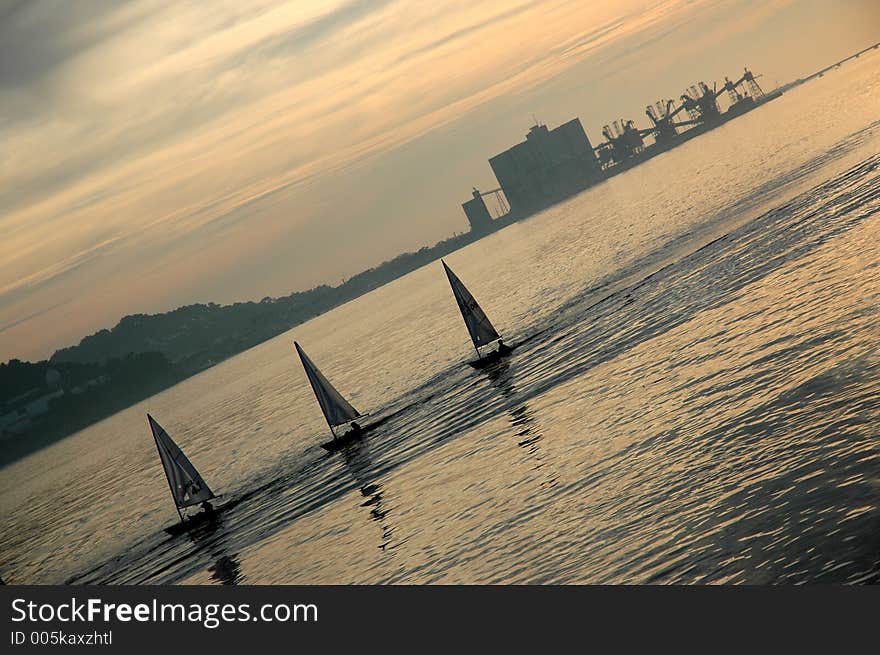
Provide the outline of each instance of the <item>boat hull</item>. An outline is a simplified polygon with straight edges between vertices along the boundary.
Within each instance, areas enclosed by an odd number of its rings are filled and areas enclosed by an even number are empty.
[[[163,531],[172,536],[176,536],[215,522],[218,518],[220,510],[215,509],[210,512],[200,512],[189,517],[180,522],[164,528]]]
[[[232,508],[241,502],[242,498],[230,498],[225,502],[215,507],[210,512],[201,511],[188,517],[180,522],[164,528],[163,531],[170,535],[174,536],[189,532],[215,527],[215,524],[219,522],[223,512]],[[220,498],[220,496],[215,496],[215,498]]]
[[[337,438],[321,444],[321,447],[329,452],[336,452],[343,449],[351,444],[356,442],[363,438],[367,430],[366,429],[359,431],[351,431]]]
[[[503,358],[511,354],[516,346],[507,346],[505,345],[499,350],[494,351],[479,359],[469,361],[468,364],[475,369],[482,369],[491,366]]]
[[[322,448],[330,452],[336,452],[360,440],[369,432],[375,429],[383,424],[399,412],[394,413],[379,419],[363,427],[356,431],[352,430],[327,442],[320,444]]]

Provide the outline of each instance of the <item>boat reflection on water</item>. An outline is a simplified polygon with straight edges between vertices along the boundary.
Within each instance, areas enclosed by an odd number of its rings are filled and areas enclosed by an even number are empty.
[[[507,411],[509,415],[511,424],[516,428],[517,444],[527,452],[534,463],[533,470],[537,472],[544,468],[546,454],[541,448],[540,443],[543,437],[538,428],[533,411],[529,409],[527,403],[516,403],[516,390],[510,364],[507,360],[501,360],[490,367],[486,368],[483,372],[491,383],[501,394],[508,403]],[[557,473],[549,469],[541,483],[542,487],[551,488],[557,484]]]
[[[222,555],[218,558],[213,566],[209,568],[212,579],[223,585],[236,585],[241,583],[242,579],[240,564],[236,554],[231,555]]]
[[[241,564],[237,553],[228,553],[227,532],[223,517],[219,515],[216,519],[205,523],[188,532],[189,537],[196,549],[205,551],[208,557],[214,563],[206,569],[210,572],[211,579],[222,585],[237,585],[242,583]]]
[[[366,440],[361,440],[350,445],[340,451],[346,468],[358,486],[361,494],[365,499],[361,506],[369,509],[370,519],[379,523],[381,530],[381,539],[378,548],[385,551],[395,548],[391,541],[394,528],[388,519],[389,510],[385,505],[388,500],[384,498],[385,490],[378,480]]]

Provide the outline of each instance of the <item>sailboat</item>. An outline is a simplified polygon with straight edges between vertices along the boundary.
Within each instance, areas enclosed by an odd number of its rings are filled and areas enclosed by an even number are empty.
[[[168,533],[175,534],[194,524],[215,517],[215,511],[208,501],[217,498],[200,474],[165,430],[151,415],[147,414],[148,421],[154,438],[169,486],[181,523],[166,529]],[[205,502],[205,511],[186,518],[182,510]]]
[[[452,271],[445,262],[440,259],[445,271],[457,303],[473,343],[478,359],[467,363],[476,368],[481,368],[512,352],[513,348],[504,344],[501,337],[475,299],[460,280]],[[498,348],[484,355],[481,349],[497,342]]]
[[[337,451],[362,436],[365,431],[377,426],[375,424],[364,427],[360,426],[355,420],[364,416],[360,413],[337,391],[306,354],[298,342],[294,342],[295,347],[324,416],[333,436],[332,440],[320,445],[327,451]],[[349,429],[338,435],[337,430],[347,425]]]

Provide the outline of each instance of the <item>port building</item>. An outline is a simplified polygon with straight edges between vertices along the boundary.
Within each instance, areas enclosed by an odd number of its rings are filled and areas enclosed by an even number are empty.
[[[486,232],[492,230],[492,218],[488,210],[483,197],[479,190],[473,188],[473,198],[461,205],[470,225],[471,232],[478,233]]]
[[[575,118],[551,130],[546,125],[538,124],[531,127],[524,141],[491,158],[489,162],[512,211],[519,213],[546,206],[548,202],[566,197],[595,183],[601,178],[600,167],[593,148],[579,119]]]
[[[696,137],[781,95],[783,88],[766,95],[756,79],[760,77],[747,68],[735,82],[727,77],[721,87],[701,81],[685,90],[679,101],[663,98],[647,106],[645,112],[652,125],[639,129],[632,120],[622,118],[604,126],[602,132],[606,140],[594,149],[579,119],[575,118],[553,129],[536,121],[522,142],[491,158],[489,162],[500,187],[482,193],[474,189],[473,198],[462,205],[473,233],[483,233],[532,214]],[[722,113],[717,100],[726,93],[729,107]],[[494,199],[495,217],[488,211],[485,201],[486,196]]]

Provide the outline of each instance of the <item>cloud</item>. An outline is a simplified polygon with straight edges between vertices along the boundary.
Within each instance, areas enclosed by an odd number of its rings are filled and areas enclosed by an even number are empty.
[[[88,26],[93,26],[96,18],[106,15],[117,4],[111,0],[99,0],[91,2],[70,2],[60,3],[44,0],[11,0],[0,5],[0,90],[30,87],[48,77],[69,58],[91,46],[98,35]]]
[[[469,173],[521,129],[521,103],[566,103],[564,93],[541,95],[534,90],[562,79],[580,86],[608,74],[623,80],[678,34],[686,41],[688,17],[718,14],[716,3],[696,4],[675,0],[518,1],[322,0],[213,0],[209,3],[180,3],[173,0],[97,0],[89,2],[24,1],[0,3],[0,100],[7,109],[0,121],[0,231],[0,326],[0,356],[48,351],[129,312],[165,310],[183,302],[257,297],[303,288],[381,261],[406,244],[420,245],[448,233],[462,221],[455,195],[470,188]],[[331,229],[344,231],[352,245],[329,262],[317,256]],[[417,221],[405,213],[419,206]],[[271,271],[253,262],[272,262]]]

